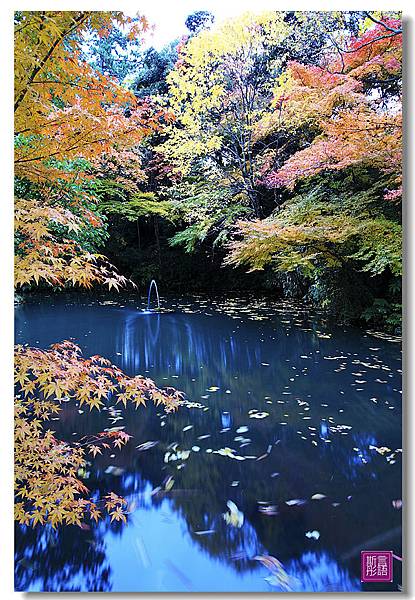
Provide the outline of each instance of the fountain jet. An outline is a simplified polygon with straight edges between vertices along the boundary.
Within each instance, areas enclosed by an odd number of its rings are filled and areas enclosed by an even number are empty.
[[[148,294],[148,300],[147,307],[147,311],[151,310],[150,309],[151,292],[153,287],[155,288],[156,295],[157,299],[157,309],[160,310],[160,304],[158,290],[156,281],[153,278],[150,283]]]

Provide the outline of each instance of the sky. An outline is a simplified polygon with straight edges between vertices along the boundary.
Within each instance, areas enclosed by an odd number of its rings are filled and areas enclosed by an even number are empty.
[[[158,49],[187,32],[185,25],[186,16],[199,10],[207,10],[215,16],[215,25],[228,18],[249,11],[260,12],[266,10],[277,10],[281,3],[276,0],[239,0],[235,2],[227,0],[139,0],[139,12],[147,17],[151,24],[156,26],[153,34],[146,33],[145,46],[153,46]],[[131,4],[125,12],[132,15]]]

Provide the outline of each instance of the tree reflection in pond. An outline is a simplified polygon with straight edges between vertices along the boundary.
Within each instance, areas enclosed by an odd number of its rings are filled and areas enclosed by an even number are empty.
[[[112,490],[127,497],[131,513],[127,526],[104,521],[88,531],[73,527],[59,530],[18,528],[16,538],[16,588],[28,590],[197,591],[279,591],[266,580],[270,572],[253,558],[257,555],[273,555],[281,561],[296,591],[350,591],[360,589],[359,551],[380,544],[401,556],[400,528],[401,514],[391,502],[401,497],[400,345],[370,336],[351,328],[329,327],[322,317],[285,303],[271,308],[269,301],[195,298],[191,301],[167,301],[161,314],[143,314],[135,301],[120,306],[77,300],[23,305],[17,308],[16,341],[44,347],[57,340],[72,338],[89,354],[103,354],[131,375],[138,373],[148,375],[160,385],[172,385],[185,391],[192,404],[169,416],[150,406],[147,410],[123,409],[116,424],[135,437],[117,456],[98,456],[88,468],[86,483],[95,495]],[[78,414],[78,408],[69,404],[52,428],[68,441],[115,425],[112,411]],[[245,515],[242,527],[234,527],[224,520],[228,499]],[[145,450],[135,447],[149,441],[159,442]],[[395,589],[399,579],[395,568],[395,582],[381,589]],[[318,539],[305,534],[317,530]]]

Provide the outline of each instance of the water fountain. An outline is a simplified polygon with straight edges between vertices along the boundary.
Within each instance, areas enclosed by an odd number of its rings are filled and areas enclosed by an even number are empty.
[[[147,311],[150,311],[150,307],[151,293],[153,286],[155,289],[157,300],[157,310],[160,310],[160,303],[157,285],[156,281],[153,278],[150,283],[148,294]]]

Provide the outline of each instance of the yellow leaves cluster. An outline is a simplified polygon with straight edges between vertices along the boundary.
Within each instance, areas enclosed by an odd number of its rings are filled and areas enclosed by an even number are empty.
[[[257,61],[264,57],[268,45],[277,44],[286,34],[288,27],[283,18],[282,13],[269,11],[259,14],[245,13],[234,19],[230,19],[214,29],[203,31],[182,44],[176,67],[168,76],[170,103],[176,119],[182,127],[168,127],[169,139],[162,147],[163,151],[171,160],[176,162],[181,173],[187,173],[191,159],[221,148],[223,136],[234,129],[233,134],[239,137],[243,145],[244,137],[248,138],[251,125],[258,118],[255,98],[259,92],[256,78],[252,75],[257,67]]]
[[[103,255],[85,252],[78,243],[69,238],[70,232],[78,232],[85,222],[68,210],[59,206],[51,206],[44,202],[33,200],[15,199],[15,230],[19,238],[18,250],[15,257],[15,285],[19,287],[29,284],[38,284],[42,282],[55,286],[63,286],[68,283],[88,288],[95,284],[102,284],[119,289],[127,284],[127,279],[119,274]],[[66,227],[68,237],[60,241],[52,231],[53,224],[59,224]]]
[[[86,497],[88,489],[77,476],[86,466],[85,451],[95,456],[112,445],[120,449],[131,437],[125,432],[106,432],[80,440],[73,445],[56,439],[53,432],[44,426],[51,416],[59,412],[61,401],[72,399],[93,409],[101,407],[106,399],[111,398],[117,402],[131,401],[137,406],[148,400],[164,406],[167,411],[175,410],[182,401],[182,394],[170,388],[162,390],[158,389],[152,380],[138,376],[133,378],[127,377],[120,369],[101,357],[82,358],[80,348],[71,342],[65,341],[45,351],[17,345],[15,355],[15,380],[17,388],[15,404],[15,518],[20,524],[32,525],[49,523],[54,527],[61,524],[75,524],[82,527],[85,519],[97,521],[102,514],[96,503]],[[123,510],[125,500],[112,493],[104,499],[103,504],[112,521],[127,520]]]
[[[343,244],[355,231],[355,223],[347,216],[334,218],[330,216],[321,215],[304,223],[290,223],[285,220],[271,217],[268,219],[252,221],[238,221],[237,226],[237,232],[243,238],[229,243],[230,252],[225,260],[226,264],[238,265],[242,264],[249,265],[251,271],[263,269],[268,263],[275,262],[278,269],[285,271],[291,271],[300,266],[306,271],[312,271],[316,261],[324,261],[327,266],[340,266],[341,260],[330,249],[328,244]]]
[[[149,134],[160,128],[161,111],[143,102],[139,103],[131,92],[119,85],[117,81],[98,72],[82,59],[81,47],[86,33],[95,33],[104,38],[115,25],[127,28],[132,36],[139,36],[148,26],[144,18],[133,19],[117,11],[22,11],[15,14],[15,175],[38,186],[62,188],[66,181],[74,185],[82,170],[84,179],[90,177],[85,171],[91,165],[126,160],[132,165],[135,173],[139,172],[139,156],[131,151]],[[44,283],[55,286],[63,286],[68,283],[89,288],[96,283],[118,289],[127,282],[103,256],[85,253],[71,237],[82,225],[82,221],[68,210],[60,207],[58,198],[52,199],[43,193],[41,200],[16,200],[16,230],[19,244],[16,259],[16,286]],[[64,225],[68,233],[63,240],[53,235],[53,224]],[[89,214],[89,223],[97,227],[101,226],[100,220]],[[74,197],[78,210],[82,210],[82,202]]]

